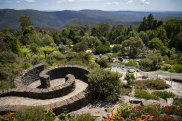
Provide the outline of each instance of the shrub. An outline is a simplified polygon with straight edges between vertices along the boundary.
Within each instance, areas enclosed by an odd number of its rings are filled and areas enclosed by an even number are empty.
[[[182,108],[181,107],[172,105],[173,106],[168,106],[162,107],[162,113],[164,113],[170,115],[176,115],[181,117],[182,115]]]
[[[32,65],[28,62],[25,62],[23,66],[24,69],[30,68],[31,66]]]
[[[107,60],[103,58],[99,59],[96,61],[100,66],[104,68],[109,67],[109,63],[108,60]]]
[[[113,72],[99,68],[95,68],[93,69],[92,69],[90,73],[88,75],[88,80],[90,84],[92,92],[93,92],[94,96],[94,97],[102,99],[106,99],[108,101],[113,101],[117,100],[120,94],[122,86],[122,84],[119,78],[122,76],[119,73]]]
[[[165,89],[169,87],[168,83],[167,85],[166,82],[163,80],[159,79],[153,80],[154,79],[150,79],[146,80],[139,80],[136,82],[135,83],[135,87],[139,89],[145,89],[147,88],[145,87],[152,89],[158,90]],[[142,85],[144,85],[143,88],[142,87]]]
[[[134,85],[135,85],[135,89],[141,89],[146,90],[147,88],[146,84],[142,81],[136,81]]]
[[[133,82],[135,79],[135,77],[133,73],[128,73],[127,71],[125,78],[126,81],[127,79],[128,85],[134,84],[133,83]]]
[[[7,89],[14,88],[16,87],[14,83],[11,87],[11,82],[9,81],[0,81],[0,90],[2,90],[2,91]]]
[[[152,92],[152,94],[164,99],[170,98],[174,98],[175,96],[175,94],[171,92],[163,91],[156,91]]]
[[[35,108],[30,108],[23,111],[16,112],[15,117],[16,120],[19,121],[42,121],[40,120],[45,119],[45,114],[43,110],[43,108],[39,107],[33,107]]]
[[[63,113],[58,116],[58,117],[60,121],[73,121],[73,119],[74,117],[69,114],[65,113]]]
[[[54,51],[54,52],[50,54],[47,58],[47,60],[55,59],[56,60],[62,60],[66,58],[67,57],[58,51]]]
[[[181,73],[182,71],[182,64],[176,64],[172,66],[172,70],[173,70],[178,73]]]
[[[107,53],[111,51],[111,48],[108,46],[104,45],[100,45],[96,47],[96,49],[95,53],[98,54],[102,54]]]
[[[180,99],[181,98],[178,98],[174,99],[174,100],[173,104],[178,106],[182,107],[182,98]]]
[[[132,88],[127,88],[123,87],[122,89],[121,87],[121,95],[129,95],[129,92],[130,94],[132,90],[130,89]]]
[[[139,67],[139,64],[135,61],[137,60],[132,60],[125,64],[127,66],[133,66],[137,68]]]
[[[115,45],[112,49],[112,51],[116,53],[121,51],[122,50],[122,46],[120,45]]]
[[[95,117],[94,119],[88,112],[87,114],[83,114],[75,116],[75,121],[95,121]]]
[[[139,98],[143,98],[148,100],[149,99],[159,100],[158,99],[158,97],[147,92],[143,90],[139,90],[137,88],[135,91],[135,96]]]
[[[164,64],[161,66],[161,70],[165,71],[169,71],[167,70],[171,69],[171,65],[169,64]]]

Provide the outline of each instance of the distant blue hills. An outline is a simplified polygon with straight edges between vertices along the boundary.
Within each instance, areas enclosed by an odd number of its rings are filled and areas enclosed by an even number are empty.
[[[86,10],[74,11],[70,10],[58,11],[48,11],[28,10],[24,10],[4,9],[0,9],[0,29],[8,28],[19,29],[20,29],[20,24],[17,20],[22,16],[29,16],[31,20],[35,27],[49,28],[52,29],[60,30],[66,27],[71,24],[79,24],[83,25],[86,24],[90,26],[88,27],[92,27],[103,21],[108,22],[112,25],[121,24],[125,25],[126,26],[132,25],[133,26],[138,26],[142,20],[144,16],[148,16],[148,14],[152,13],[155,18],[155,19],[160,20],[166,21],[168,19],[172,18],[176,18],[180,20],[182,20],[182,12],[153,12],[133,11],[112,11],[92,10]]]

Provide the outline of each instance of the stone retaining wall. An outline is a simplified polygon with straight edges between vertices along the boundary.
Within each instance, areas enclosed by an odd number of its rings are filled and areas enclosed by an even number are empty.
[[[45,105],[41,105],[42,108],[43,106],[44,111],[46,111],[52,109],[53,109],[53,110],[56,114],[57,115],[58,115],[66,111],[67,112],[73,111],[78,109],[82,107],[87,105],[91,98],[90,94],[87,89],[85,90],[84,90],[76,95],[71,97],[71,98],[61,101],[59,101],[55,103]],[[9,112],[14,112],[23,110],[29,108],[33,107],[35,106],[19,105],[7,105],[5,106],[1,106],[0,109],[1,114]]]
[[[67,66],[62,66],[50,68],[45,70],[40,73],[41,86],[42,88],[46,88],[50,87],[50,80],[56,79],[59,78],[63,78],[66,76],[64,75],[70,74],[74,75],[76,79],[79,79],[86,82],[87,83],[88,83],[88,79],[86,75],[89,73],[89,70],[86,68],[80,66],[72,65],[65,65]]]
[[[7,90],[4,92],[0,92],[0,97],[13,96],[23,97],[27,97],[37,99],[48,99],[55,98],[67,95],[68,94],[74,90],[75,88],[75,77],[73,75],[69,74],[67,75],[66,76],[67,80],[66,81],[64,84],[48,89],[42,89],[34,88],[22,87],[17,89]]]
[[[43,64],[39,64],[34,66],[33,67],[28,69],[24,71],[23,75],[21,76],[21,80],[22,84],[27,85],[31,84],[32,83],[37,80],[39,80],[39,76],[40,72],[44,70],[44,65]]]
[[[15,82],[18,88],[17,89],[13,89],[7,90],[3,92],[0,91],[0,97],[13,96],[26,97],[38,99],[49,99],[59,97],[66,95],[72,91],[75,87],[75,78],[82,80],[87,83],[88,83],[87,77],[86,76],[89,72],[90,71],[86,68],[79,66],[72,65],[62,66],[52,68],[42,71],[44,69],[44,65],[43,64],[39,64],[39,65],[34,66],[31,68],[26,70],[23,75],[16,78]],[[68,99],[54,103],[46,105],[41,105],[44,109],[44,111],[51,109],[55,110],[54,111],[57,115],[64,112],[65,111],[69,112],[75,110],[76,110],[87,104],[91,98],[91,93],[88,92],[88,88],[78,94]],[[26,86],[39,79],[39,73],[40,75],[40,80],[41,78],[47,81],[58,78],[66,78],[66,82],[62,85],[57,86],[49,89],[45,89],[29,88]],[[1,113],[6,112],[10,112],[19,111],[28,108],[32,107],[33,106],[21,105],[7,105],[5,106],[0,106],[0,111]]]

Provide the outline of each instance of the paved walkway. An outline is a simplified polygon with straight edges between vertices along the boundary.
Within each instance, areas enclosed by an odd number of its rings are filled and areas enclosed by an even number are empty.
[[[88,84],[80,80],[76,79],[75,82],[75,90],[67,95],[62,97],[50,99],[44,100],[33,99],[29,98],[19,97],[10,96],[8,97],[4,97],[0,98],[0,106],[9,105],[20,105],[37,106],[49,104],[54,103],[58,101],[61,101],[69,98],[79,93],[88,87]]]

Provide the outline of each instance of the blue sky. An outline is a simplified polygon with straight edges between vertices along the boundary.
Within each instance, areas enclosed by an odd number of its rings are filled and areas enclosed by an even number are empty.
[[[142,11],[182,11],[182,0],[0,0],[0,9],[8,8],[15,9],[27,9],[46,10],[77,10],[88,9],[107,10],[123,10]]]

